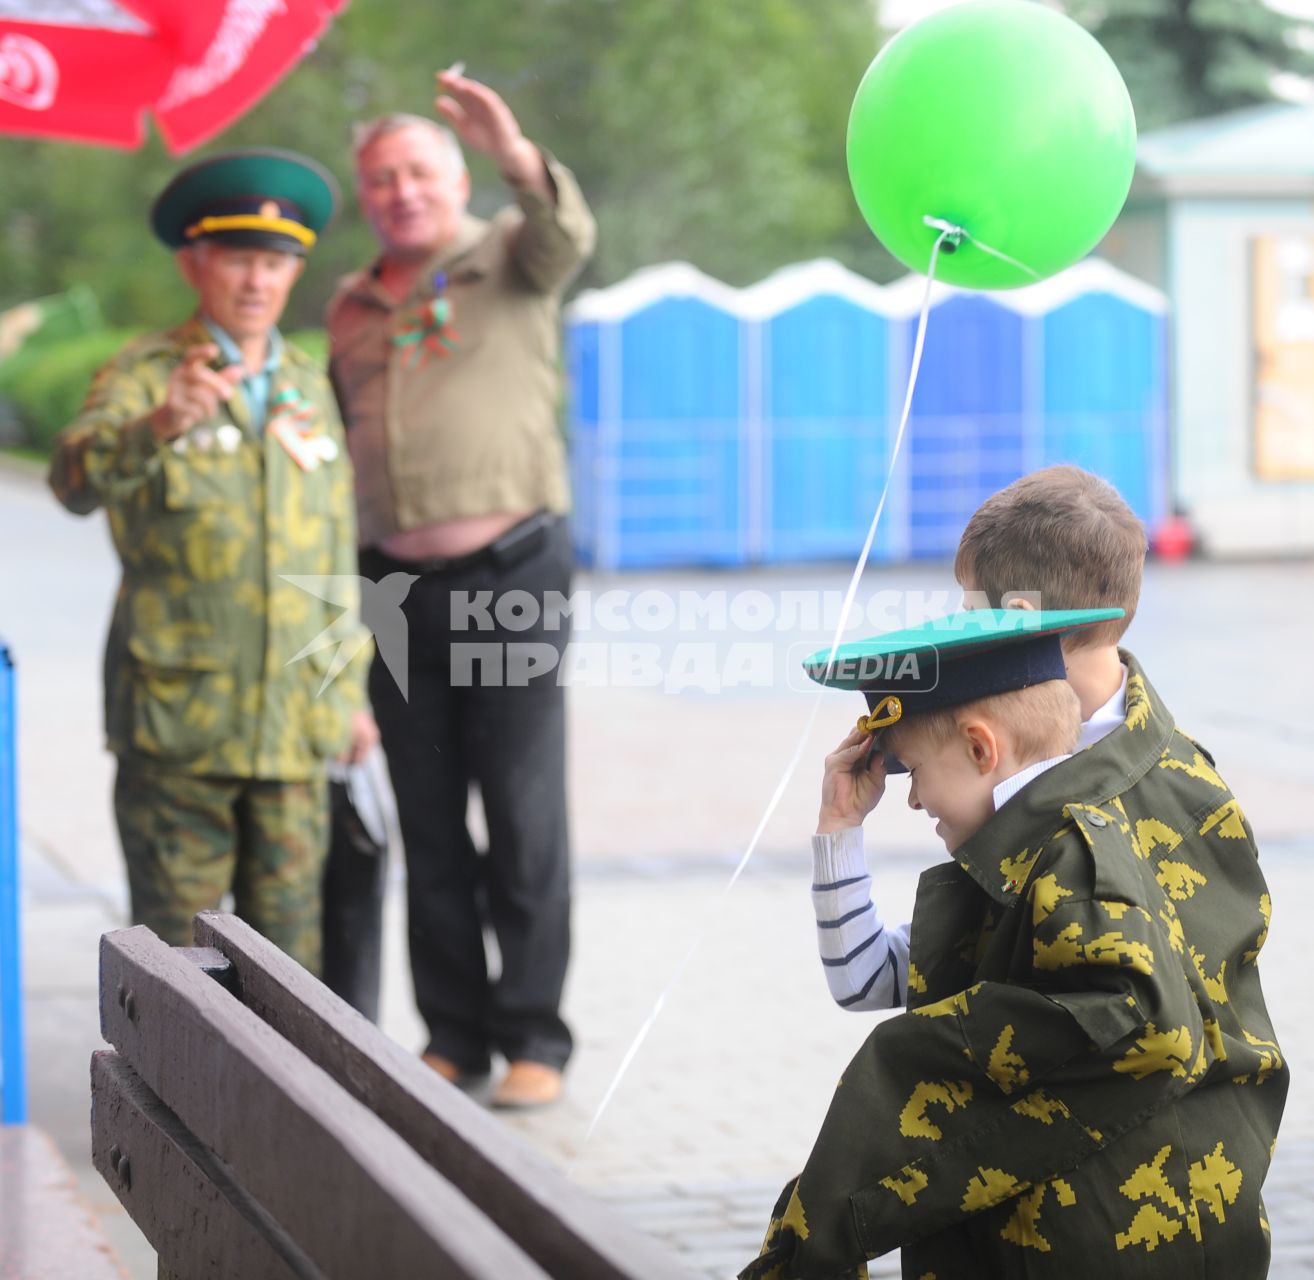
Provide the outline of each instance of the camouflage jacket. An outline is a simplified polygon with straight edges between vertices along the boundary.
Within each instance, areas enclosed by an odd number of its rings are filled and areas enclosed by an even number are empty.
[[[222,406],[216,419],[165,445],[155,441],[146,417],[163,399],[168,378],[187,346],[213,341],[195,317],[181,328],[134,341],[98,372],[82,412],[57,440],[49,482],[63,505],[82,515],[104,505],[123,571],[105,652],[105,720],[109,748],[127,761],[150,762],[187,774],[296,780],[315,775],[323,759],[346,748],[351,713],[364,705],[364,652],[328,684],[337,644],[302,655],[303,648],[328,626],[359,648],[353,489],[342,429],[326,377],[309,358],[287,345],[271,386],[270,413],[299,411],[308,436],[327,436],[326,459],[304,471],[271,433],[254,431],[241,393]],[[340,574],[330,587],[318,580]]]
[[[1173,1280],[1215,1275],[1244,1280],[1268,1274],[1269,1238],[1261,1192],[1286,1094],[1289,1076],[1265,1008],[1256,960],[1269,928],[1270,902],[1248,823],[1206,752],[1179,730],[1129,654],[1126,719],[1110,736],[1032,781],[942,866],[921,877],[911,930],[908,1011],[879,1024],[845,1071],[805,1170],[781,1195],[762,1256],[741,1274],[755,1280],[863,1276],[863,1261],[901,1246],[903,1275],[918,1280],[1100,1276]]]

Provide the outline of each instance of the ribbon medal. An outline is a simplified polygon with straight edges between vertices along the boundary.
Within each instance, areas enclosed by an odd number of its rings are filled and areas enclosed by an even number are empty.
[[[314,426],[314,405],[295,388],[285,388],[274,398],[272,406],[275,413],[266,428],[303,471],[315,470],[321,462],[331,462],[338,456],[338,448],[334,441]]]
[[[450,300],[443,295],[447,282],[445,273],[439,272],[432,278],[436,296],[422,304],[391,339],[392,344],[403,351],[403,368],[418,368],[433,358],[445,358],[458,347],[459,336],[451,326],[452,310]]]

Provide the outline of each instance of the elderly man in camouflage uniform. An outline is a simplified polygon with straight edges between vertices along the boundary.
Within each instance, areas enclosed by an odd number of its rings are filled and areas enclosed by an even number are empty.
[[[332,394],[318,365],[283,342],[276,326],[308,250],[334,210],[333,180],[316,165],[286,153],[252,150],[218,156],[178,175],[156,202],[151,223],[200,300],[198,311],[181,327],[134,341],[98,373],[83,411],[57,442],[50,483],[64,506],[81,515],[104,505],[123,570],[105,654],[105,716],[109,749],[119,757],[114,806],[127,867],[134,918],[176,946],[190,942],[192,917],[232,892],[239,915],[312,970],[320,956],[319,885],[328,834],[323,762],[346,751],[364,753],[374,728],[363,704],[364,657],[340,672],[335,657],[362,647],[354,624],[355,526],[351,471]]]

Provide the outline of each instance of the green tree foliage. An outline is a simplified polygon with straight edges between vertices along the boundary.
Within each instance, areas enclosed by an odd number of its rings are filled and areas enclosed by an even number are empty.
[[[748,283],[789,262],[827,254],[878,280],[902,274],[863,225],[849,191],[844,165],[844,129],[854,89],[880,41],[874,0],[524,0],[519,3],[406,3],[402,0],[356,0],[337,20],[315,51],[260,106],[200,153],[241,144],[279,145],[312,153],[336,173],[347,195],[341,216],[312,257],[287,321],[293,327],[316,325],[336,278],[370,258],[374,244],[351,199],[351,123],[389,110],[432,111],[433,71],[459,61],[506,96],[530,135],[576,169],[600,218],[600,246],[580,285],[607,284],[646,264],[680,258],[735,284]],[[159,325],[184,314],[191,300],[166,252],[152,241],[144,223],[150,201],[180,164],[154,139],[132,154],[40,140],[0,139],[0,307],[85,284],[94,291],[113,325]],[[1295,40],[1303,24],[1255,0],[1066,0],[1066,8],[1104,42],[1128,80],[1142,129],[1269,99],[1275,71],[1311,73],[1311,57]],[[474,157],[475,212],[488,213],[505,199],[503,185],[487,163]]]
[[[1127,82],[1142,132],[1175,122],[1222,113],[1274,100],[1273,78],[1276,73],[1314,76],[1314,58],[1309,51],[1310,24],[1279,11],[1260,0],[1068,0],[1064,8],[1093,33],[1116,62]]]
[[[284,146],[316,156],[338,176],[347,195],[342,214],[314,254],[293,299],[289,325],[315,326],[336,278],[370,258],[374,244],[351,199],[351,123],[391,110],[432,113],[433,72],[457,61],[506,96],[528,134],[576,170],[599,216],[599,253],[580,284],[609,284],[643,265],[679,257],[734,283],[751,283],[779,265],[828,253],[879,279],[899,273],[860,222],[843,167],[848,104],[878,41],[873,0],[524,0],[516,5],[357,0],[337,20],[318,47],[260,106],[200,153],[245,144]],[[144,221],[150,201],[179,165],[154,138],[138,153],[125,153],[36,140],[0,139],[0,307],[84,282],[94,290],[112,324],[159,325],[184,314],[190,299],[165,251],[151,240]],[[472,157],[475,212],[488,213],[507,198],[502,182],[486,161]]]

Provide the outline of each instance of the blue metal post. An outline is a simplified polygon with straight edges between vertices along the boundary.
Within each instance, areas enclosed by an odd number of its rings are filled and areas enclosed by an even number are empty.
[[[0,639],[0,1124],[20,1124],[26,1121],[26,1094],[19,919],[15,680],[12,661],[7,645]]]

